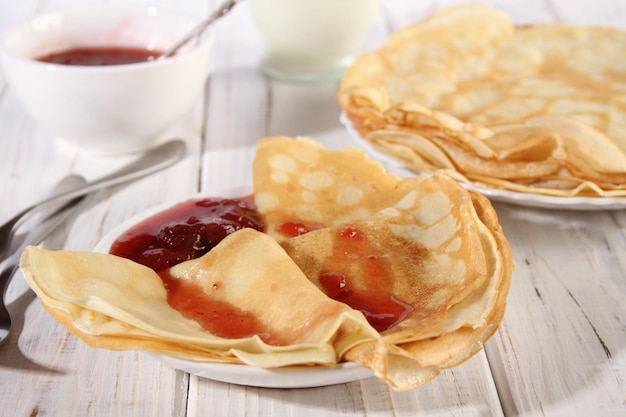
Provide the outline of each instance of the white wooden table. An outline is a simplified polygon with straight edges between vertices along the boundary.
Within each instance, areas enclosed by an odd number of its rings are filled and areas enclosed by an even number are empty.
[[[9,308],[17,320],[15,333],[0,349],[0,416],[454,416],[626,416],[626,210],[585,212],[537,209],[494,203],[517,262],[504,323],[482,352],[464,364],[446,372],[430,383],[406,393],[394,393],[375,378],[320,388],[285,390],[244,387],[203,379],[170,368],[140,352],[115,352],[90,349],[63,329],[43,309],[18,273],[8,291]],[[227,187],[251,184],[250,164],[256,139],[272,134],[309,135],[337,147],[352,143],[338,121],[339,109],[335,97],[339,82],[297,85],[268,80],[258,71],[261,44],[245,3],[216,26],[212,73],[198,107],[172,128],[172,134],[185,138],[189,150],[183,161],[163,172],[137,182],[94,194],[82,202],[80,213],[45,242],[46,247],[90,250],[108,231],[132,215],[161,202],[181,200],[197,192],[211,192]],[[30,121],[0,76],[0,220],[43,197],[56,180],[73,171],[93,179],[125,163],[130,157],[97,158],[64,147]],[[626,1],[620,0],[493,0],[487,2],[508,12],[518,23],[561,22],[626,27]],[[381,46],[390,32],[459,1],[445,0],[385,0],[367,47]],[[1,0],[0,29],[36,13],[85,3],[85,0]],[[202,16],[213,7],[214,1],[190,0],[182,2],[155,0],[157,4],[169,3]]]

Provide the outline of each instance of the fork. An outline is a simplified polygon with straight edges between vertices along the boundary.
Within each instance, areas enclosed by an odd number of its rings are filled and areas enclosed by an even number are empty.
[[[68,202],[56,204],[58,208],[46,217],[46,213],[42,213],[41,222],[32,228],[26,235],[20,244],[13,245],[11,255],[7,258],[2,267],[0,274],[0,345],[6,341],[11,333],[12,327],[12,320],[4,301],[5,294],[12,277],[17,271],[22,250],[28,245],[37,245],[71,214],[74,210],[71,209],[85,196],[78,196]],[[60,181],[54,188],[53,194],[57,194],[65,191],[76,189],[86,184],[85,178],[77,175],[69,175]]]

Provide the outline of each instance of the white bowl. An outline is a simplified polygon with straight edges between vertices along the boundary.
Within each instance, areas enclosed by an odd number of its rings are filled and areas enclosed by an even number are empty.
[[[107,154],[134,152],[153,146],[163,139],[159,136],[196,103],[209,73],[211,47],[210,36],[206,35],[196,42],[192,42],[172,58],[135,64],[107,66],[75,66],[43,63],[35,59],[50,53],[81,47],[136,47],[146,49],[165,50],[192,28],[200,19],[160,7],[140,5],[109,4],[40,15],[16,25],[4,33],[0,41],[0,56],[7,82],[28,114],[41,126],[55,136],[81,148]]]

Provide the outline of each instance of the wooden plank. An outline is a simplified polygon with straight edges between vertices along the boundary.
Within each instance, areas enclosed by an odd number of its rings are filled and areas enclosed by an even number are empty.
[[[485,379],[483,375],[489,373],[489,369],[484,369],[480,372],[466,372],[459,369],[446,372],[430,383],[407,392],[398,393],[391,390],[376,378],[371,378],[355,382],[324,387],[300,389],[273,389],[246,387],[196,378],[192,376],[189,393],[189,416],[202,416],[209,409],[217,415],[304,416],[336,417],[350,415],[405,416],[425,415],[432,416],[456,416],[460,415],[491,416],[501,416],[502,412],[490,378]],[[474,371],[487,363],[482,359],[477,357],[469,361],[466,369]]]
[[[139,352],[119,352],[91,349],[67,332],[48,315],[18,273],[9,289],[7,296],[9,307],[16,320],[16,333],[0,349],[0,392],[3,399],[1,415],[9,411],[17,415],[185,416],[188,375],[160,364],[155,359]],[[70,172],[78,172],[90,180],[113,171],[136,156],[101,157],[85,154],[59,144],[49,135],[36,127],[25,115],[10,90],[5,90],[0,98],[0,131],[3,147],[0,191],[4,199],[0,212],[2,218],[43,197],[54,181]],[[190,154],[183,162],[163,172],[129,185],[96,193],[82,202],[81,213],[46,242],[47,247],[90,251],[103,235],[130,216],[161,202],[185,198],[198,190],[200,134],[204,112],[202,102],[170,132],[187,140]],[[34,13],[86,4],[82,1],[56,0],[46,3],[25,1],[11,6],[11,19],[2,12],[3,24]],[[211,2],[198,1],[184,3],[187,9],[193,8],[200,17]]]
[[[21,334],[0,348],[0,394],[3,399],[2,410],[14,410],[16,415],[198,416],[207,414],[277,416],[288,415],[317,416],[364,415],[387,416],[429,415],[618,416],[626,414],[625,382],[626,308],[622,301],[626,295],[626,212],[572,212],[522,208],[499,203],[495,205],[514,252],[517,265],[504,324],[482,353],[424,386],[405,393],[395,393],[374,378],[342,385],[298,390],[278,390],[237,386],[197,378],[169,368],[143,353],[92,350],[71,336],[46,313],[18,276],[7,294]],[[184,162],[162,173],[133,184],[95,194],[84,202],[81,213],[45,243],[50,247],[89,250],[114,227],[143,209],[165,201],[181,200],[198,191],[215,192],[227,187],[250,184],[254,142],[262,136],[278,134],[315,136],[331,147],[352,144],[339,124],[334,92],[338,82],[298,85],[268,80],[258,70],[261,44],[244,3],[216,27],[212,73],[204,102],[170,132],[186,139],[190,150]],[[49,136],[34,126],[22,111],[11,92],[4,87],[0,96],[0,137],[3,147],[0,166],[1,219],[44,195],[56,179],[74,170],[92,179],[117,168],[132,158],[93,158],[54,144]],[[494,0],[485,2],[509,12],[517,23],[562,22],[581,24],[607,24],[624,27],[625,3],[619,0],[533,0],[526,2]],[[367,48],[379,46],[390,32],[461,0],[385,0]],[[37,12],[77,4],[75,0],[56,0],[43,3],[29,0],[0,9],[0,28],[12,20]],[[190,10],[206,9],[216,2],[199,0],[180,6]]]
[[[486,349],[499,390],[505,393],[504,408],[508,415],[623,415],[625,386],[623,376],[626,363],[622,351],[626,341],[626,308],[622,301],[626,291],[626,267],[624,258],[626,222],[625,211],[595,213],[535,210],[502,205],[497,205],[500,220],[513,248],[517,266],[504,325]]]

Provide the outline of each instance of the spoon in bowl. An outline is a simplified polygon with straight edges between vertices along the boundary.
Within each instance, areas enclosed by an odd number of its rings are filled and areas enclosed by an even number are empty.
[[[199,35],[218,19],[229,13],[232,8],[238,3],[243,0],[226,0],[206,19],[202,21],[183,37],[172,46],[163,52],[157,59],[165,59],[174,55],[178,50],[192,39]]]

